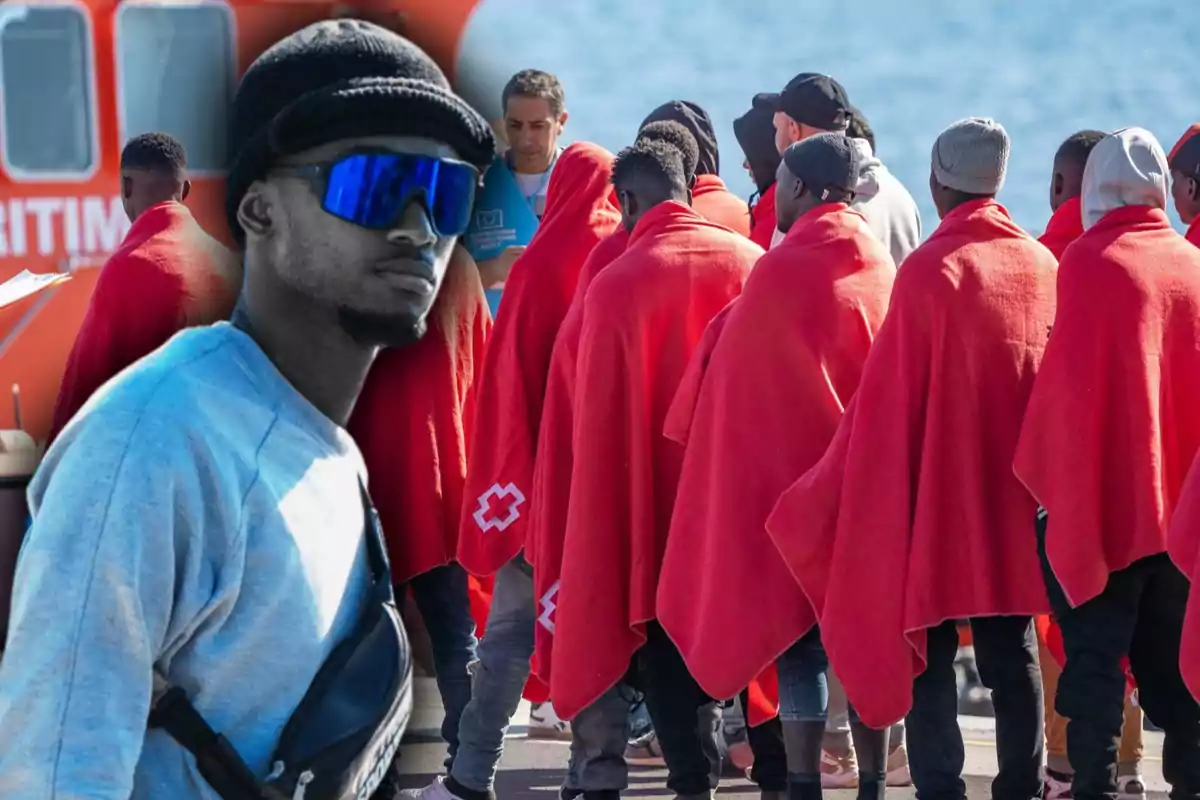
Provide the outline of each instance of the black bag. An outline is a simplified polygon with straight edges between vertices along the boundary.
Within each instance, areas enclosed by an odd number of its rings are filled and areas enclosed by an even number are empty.
[[[259,782],[227,740],[210,728],[179,687],[170,686],[157,669],[149,724],[163,729],[196,757],[199,771],[223,800],[368,800],[386,776],[412,712],[412,660],[404,625],[396,608],[378,515],[363,487],[368,557],[372,582],[364,602],[364,613],[351,633],[330,654],[284,728],[272,760],[273,769],[265,781]]]

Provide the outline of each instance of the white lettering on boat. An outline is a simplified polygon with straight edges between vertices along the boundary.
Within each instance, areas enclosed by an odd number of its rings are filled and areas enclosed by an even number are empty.
[[[37,197],[0,199],[0,258],[18,257],[35,255],[44,257],[63,254],[69,257],[106,255],[116,249],[128,231],[129,223],[119,196],[86,196],[82,197]]]

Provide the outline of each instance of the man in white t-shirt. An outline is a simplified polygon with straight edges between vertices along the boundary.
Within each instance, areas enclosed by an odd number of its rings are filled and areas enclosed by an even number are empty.
[[[507,171],[539,220],[544,213],[551,171],[560,151],[558,142],[568,118],[563,88],[558,78],[549,73],[534,69],[527,69],[517,73],[508,81],[502,93],[503,118],[503,132],[508,145],[507,152],[496,160],[485,176],[485,183],[497,179],[497,170]],[[493,257],[481,257],[478,251],[472,253],[478,263],[481,277],[494,315],[504,282],[514,262],[524,249],[526,242],[517,241]],[[469,231],[466,243],[470,248],[474,240]]]

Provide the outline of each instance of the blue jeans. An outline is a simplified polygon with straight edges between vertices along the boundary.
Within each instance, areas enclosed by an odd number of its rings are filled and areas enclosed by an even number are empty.
[[[492,601],[485,634],[477,649],[477,659],[470,665],[471,683],[470,699],[462,714],[458,732],[459,748],[450,771],[451,778],[466,789],[485,793],[493,789],[498,765],[503,752],[504,736],[519,705],[530,670],[530,661],[534,648],[534,632],[537,613],[532,575],[528,565],[519,556],[500,569],[495,578]]]
[[[447,769],[452,765],[458,751],[460,718],[471,697],[471,686],[468,668],[476,654],[475,623],[470,610],[467,573],[460,565],[451,563],[417,576],[410,581],[414,601],[421,615],[429,635],[438,688],[444,709],[441,736],[448,746]]]
[[[829,671],[829,661],[820,638],[819,629],[815,627],[795,643],[778,659],[777,666],[779,685],[780,721],[785,722],[824,722],[828,720],[830,694]],[[848,704],[849,721],[858,722],[859,718],[852,706]]]

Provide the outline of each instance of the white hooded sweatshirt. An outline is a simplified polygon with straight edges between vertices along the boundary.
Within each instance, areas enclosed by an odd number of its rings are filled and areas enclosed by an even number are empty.
[[[1168,194],[1168,161],[1165,153],[1154,135],[1142,128],[1132,127],[1120,130],[1101,140],[1089,155],[1082,182],[1082,210],[1084,229],[1090,228],[1111,211],[1124,206],[1148,206],[1165,210]]]

